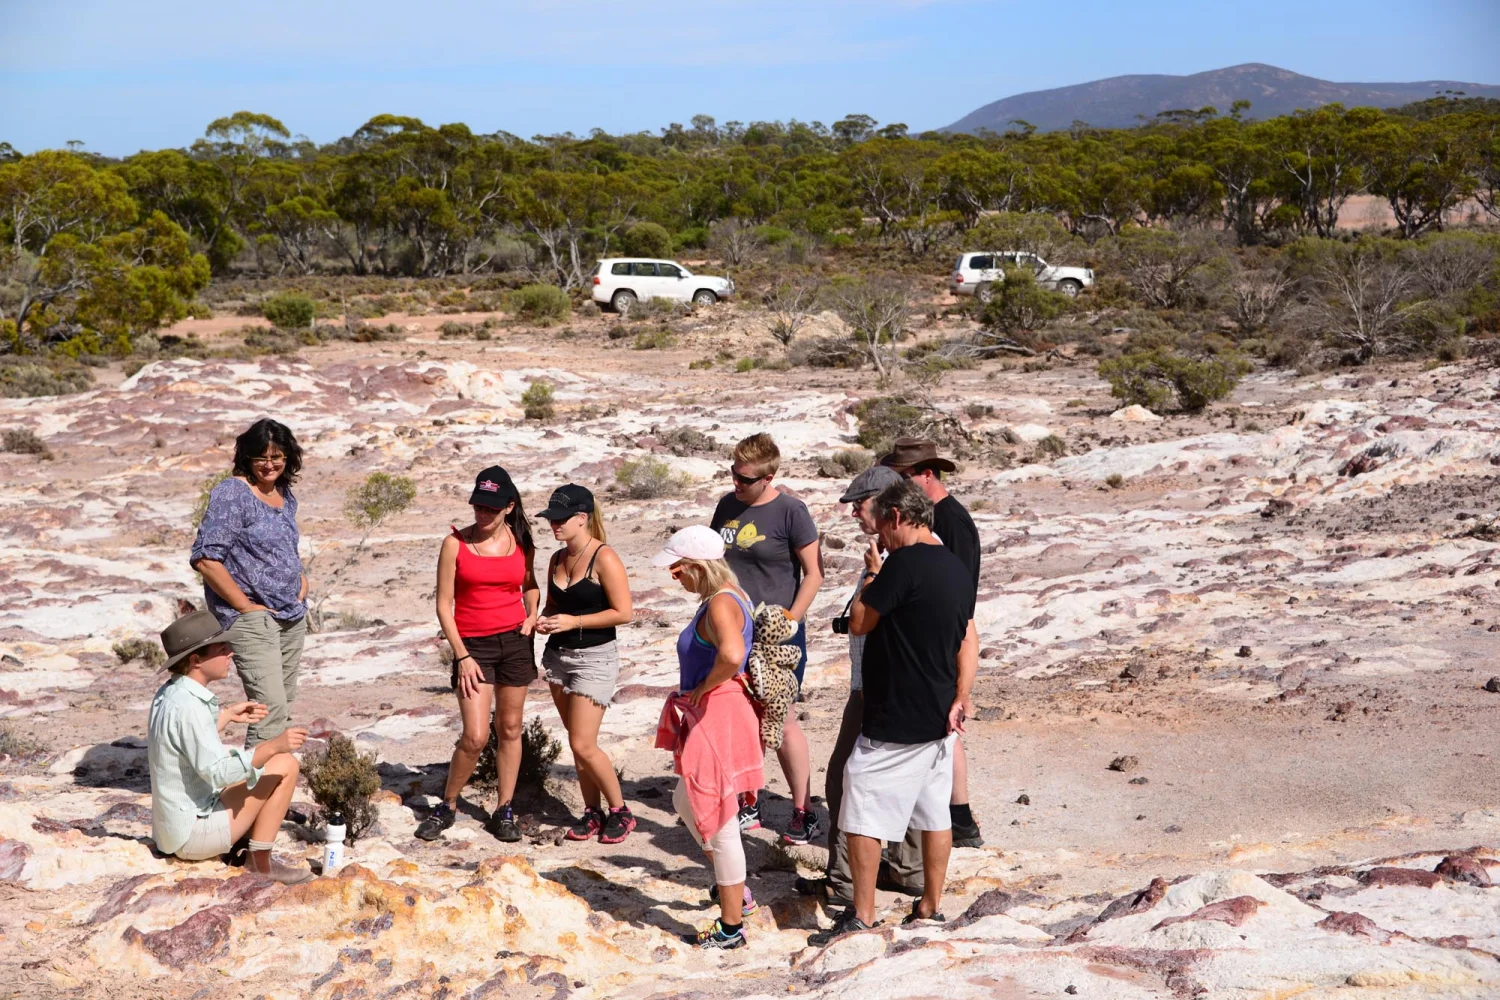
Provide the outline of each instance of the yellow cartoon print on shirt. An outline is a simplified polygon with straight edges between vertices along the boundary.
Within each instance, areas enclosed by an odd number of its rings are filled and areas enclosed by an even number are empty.
[[[727,546],[733,546],[742,551],[747,550],[757,543],[766,540],[767,536],[760,533],[755,523],[750,522],[740,526],[738,520],[734,519],[725,523],[721,530],[721,536]]]

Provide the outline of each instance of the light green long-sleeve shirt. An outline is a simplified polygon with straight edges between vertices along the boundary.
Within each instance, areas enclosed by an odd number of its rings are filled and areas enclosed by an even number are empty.
[[[253,789],[263,771],[253,766],[251,751],[223,746],[218,733],[219,702],[210,690],[186,676],[174,676],[155,693],[150,711],[148,735],[148,760],[152,793],[153,837],[159,851],[171,855],[186,844],[197,819],[211,815],[219,806],[219,792],[241,780]]]

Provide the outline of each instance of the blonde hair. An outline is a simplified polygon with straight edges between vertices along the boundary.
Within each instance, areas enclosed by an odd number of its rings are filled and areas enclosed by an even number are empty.
[[[732,452],[732,461],[752,466],[762,476],[773,474],[779,470],[780,451],[770,434],[762,432],[746,437],[737,443]]]
[[[738,587],[739,583],[735,574],[724,559],[704,560],[685,558],[679,561],[684,571],[691,570],[692,574],[689,580],[691,590],[702,600],[708,600],[725,587]]]
[[[597,505],[587,514],[587,529],[591,536],[602,543],[606,541],[606,533],[604,523]]]

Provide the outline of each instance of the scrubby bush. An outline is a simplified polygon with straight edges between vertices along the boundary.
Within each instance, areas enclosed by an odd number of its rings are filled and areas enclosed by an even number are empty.
[[[0,364],[0,398],[24,398],[70,394],[84,391],[92,387],[95,378],[86,366],[78,364],[61,364],[54,366],[27,362]]]
[[[256,354],[273,354],[284,355],[293,354],[306,344],[299,336],[277,329],[268,330],[260,327],[252,327],[243,338],[244,345]],[[312,331],[304,331],[303,336],[307,336],[315,343],[321,342]]]
[[[347,490],[343,512],[350,524],[368,533],[389,517],[406,509],[416,497],[417,489],[415,482],[409,477],[374,471],[361,483]]]
[[[616,471],[616,481],[621,491],[630,499],[655,499],[675,494],[688,484],[688,477],[675,471],[664,461],[648,454],[637,459],[625,461]]]
[[[1170,309],[1193,304],[1201,299],[1211,266],[1219,265],[1225,255],[1217,234],[1204,230],[1172,230],[1131,226],[1106,242],[1102,248],[1110,267],[1128,282],[1137,296],[1149,306]]]
[[[828,455],[818,456],[817,461],[817,475],[830,478],[848,478],[856,475],[873,465],[875,456],[871,452],[860,449],[841,449]]]
[[[1117,490],[1123,488],[1125,484],[1125,477],[1120,473],[1116,472],[1108,475],[1105,480],[1105,484],[1111,489]]]
[[[1157,412],[1197,412],[1211,402],[1228,396],[1251,366],[1238,354],[1228,352],[1216,356],[1200,358],[1162,349],[1127,354],[1101,362],[1098,369],[1099,375],[1110,382],[1112,394],[1128,405],[1137,404]]]
[[[523,286],[510,295],[510,308],[518,318],[540,326],[549,326],[569,319],[572,311],[571,300],[564,290],[554,285],[537,283]]]
[[[296,329],[312,326],[317,310],[316,302],[305,295],[294,293],[286,293],[268,298],[262,302],[260,308],[261,314],[277,328]]]
[[[0,437],[0,451],[18,454],[34,455],[49,461],[53,456],[48,446],[36,433],[28,428],[6,429]]]
[[[1352,243],[1309,237],[1298,241],[1286,251],[1301,282],[1304,299],[1292,318],[1333,346],[1346,350],[1348,360],[1362,365],[1380,355],[1411,353],[1421,345],[1419,320],[1430,307],[1420,293],[1418,276],[1401,257],[1402,245],[1393,240],[1365,236]]]
[[[466,322],[446,321],[439,328],[440,339],[456,339],[474,336],[475,329],[474,325]]]
[[[154,669],[165,663],[166,655],[160,643],[155,639],[142,637],[127,639],[114,643],[112,647],[113,651],[122,664],[140,659],[146,666]]]
[[[672,235],[662,226],[653,222],[638,222],[627,229],[622,238],[622,248],[626,256],[662,259],[672,257]]]
[[[735,267],[749,264],[763,253],[766,241],[753,225],[739,218],[730,218],[715,222],[710,228],[707,247],[728,266]]]
[[[858,424],[857,439],[860,445],[877,453],[888,451],[895,438],[902,436],[915,436],[921,431],[927,414],[923,408],[914,405],[902,396],[870,397],[857,404],[854,411]]]
[[[342,815],[346,824],[346,843],[352,844],[373,826],[379,815],[373,797],[381,788],[375,753],[360,754],[353,741],[342,734],[333,734],[324,752],[305,755],[302,767],[308,786],[325,819],[334,814]]]
[[[544,794],[551,769],[561,753],[562,745],[547,729],[539,716],[532,716],[521,731],[521,760],[517,775],[516,800],[535,800]],[[495,792],[498,788],[497,760],[498,739],[492,727],[487,742],[480,754],[468,785],[484,792]]]
[[[994,252],[1014,252],[1035,254],[1052,265],[1076,263],[1083,248],[1082,241],[1068,231],[1055,215],[1045,212],[1024,213],[1018,212],[1002,212],[981,216],[977,205],[969,211],[971,227],[965,234],[965,246]]]
[[[32,737],[21,734],[15,731],[13,722],[6,720],[0,720],[0,759],[25,760],[38,757],[48,752],[48,745]]]
[[[539,379],[532,382],[522,394],[520,398],[526,420],[549,420],[554,414],[554,386],[548,381]]]
[[[1055,434],[1050,434],[1035,442],[1033,448],[1035,456],[1039,458],[1053,458],[1065,456],[1068,452],[1068,448],[1065,439]]]
[[[796,339],[788,348],[787,360],[793,365],[815,368],[850,369],[862,367],[866,357],[851,340],[845,337],[829,336],[811,336]]]
[[[725,450],[723,445],[712,437],[691,427],[681,427],[666,429],[653,425],[649,432],[659,444],[673,454],[679,456],[688,456],[696,454],[723,454]]]
[[[882,379],[892,378],[900,368],[901,358],[897,344],[907,336],[910,322],[910,290],[904,280],[894,274],[874,278],[846,280],[832,285],[829,294],[835,310],[848,326],[856,348],[873,366]]]
[[[666,327],[637,333],[632,345],[635,350],[665,350],[676,346],[677,338]]]
[[[1034,272],[1029,268],[1010,268],[1005,271],[1005,278],[995,289],[991,300],[983,309],[983,319],[987,326],[1010,335],[1036,330],[1065,311],[1071,304],[1071,299],[1060,292],[1045,288],[1036,281]]]
[[[233,474],[229,469],[208,476],[200,482],[199,493],[191,516],[191,523],[194,529],[198,527],[205,516],[213,489]]]

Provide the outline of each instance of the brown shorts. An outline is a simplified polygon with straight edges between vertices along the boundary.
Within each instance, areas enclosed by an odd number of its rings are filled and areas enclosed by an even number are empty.
[[[528,686],[538,675],[534,654],[534,636],[524,636],[517,629],[482,637],[463,637],[465,647],[479,667],[484,683],[506,686]],[[458,685],[458,664],[454,662],[449,685],[456,690]]]

